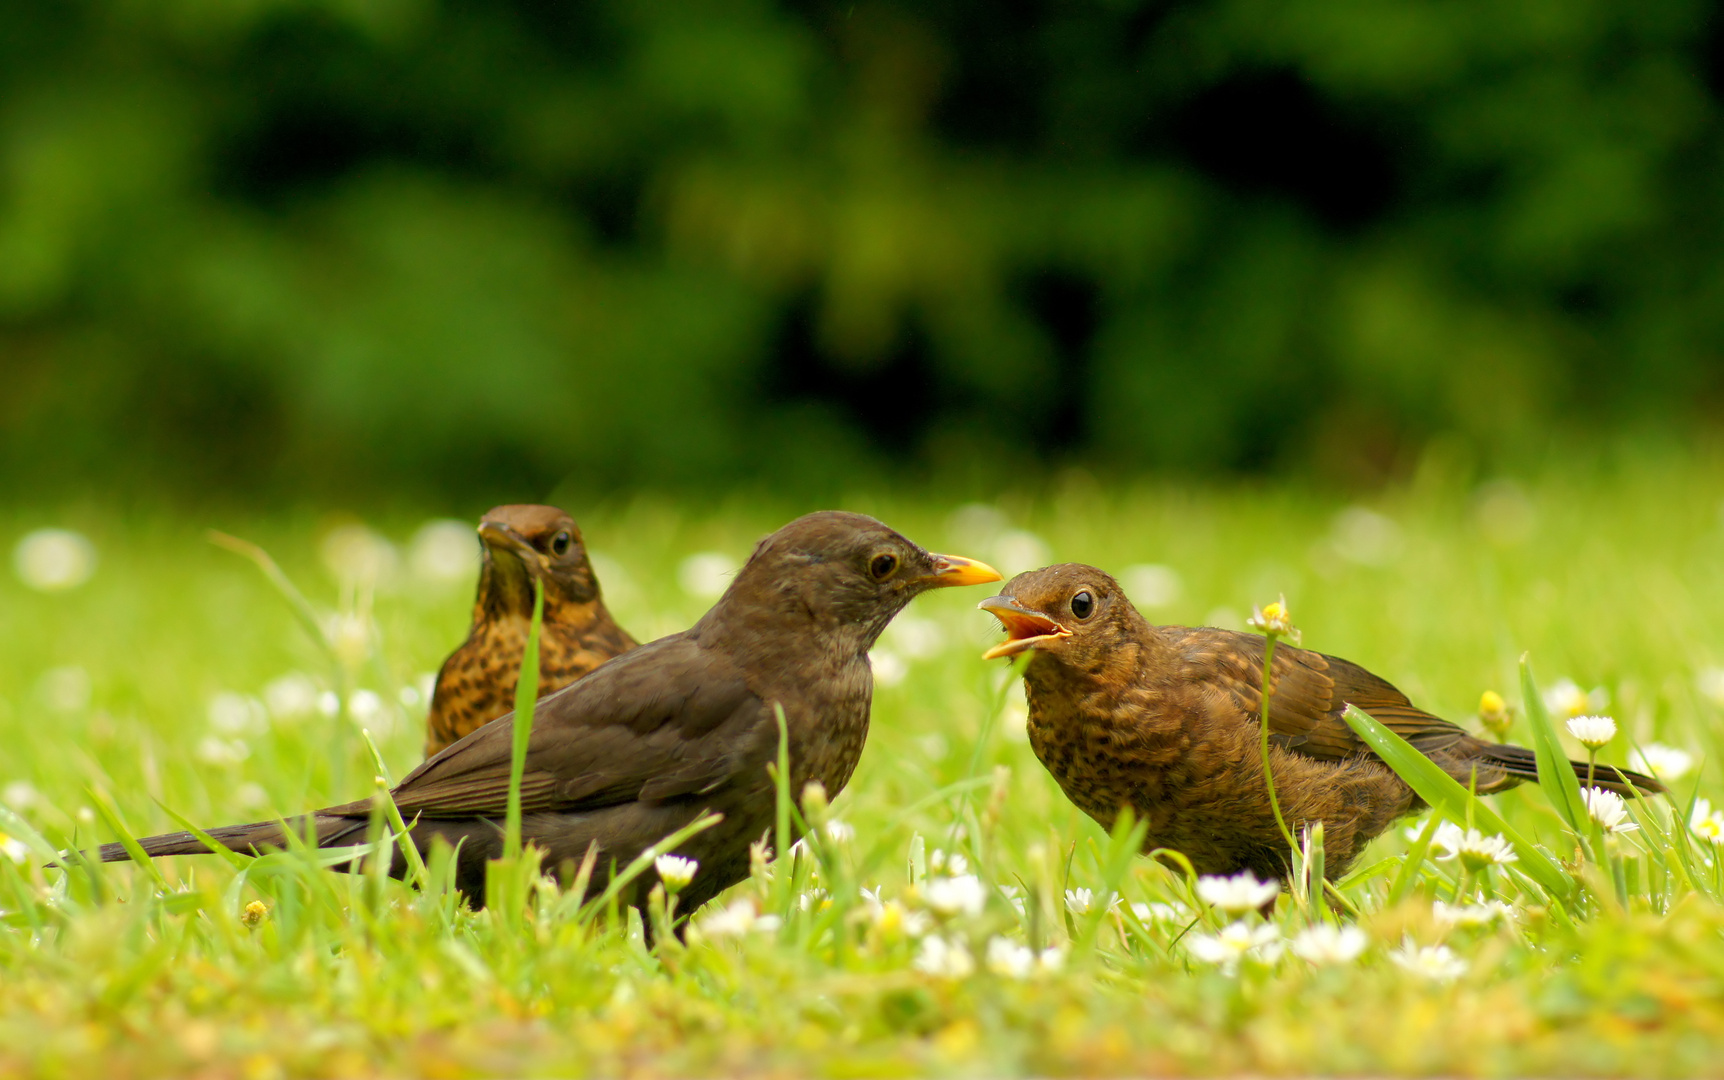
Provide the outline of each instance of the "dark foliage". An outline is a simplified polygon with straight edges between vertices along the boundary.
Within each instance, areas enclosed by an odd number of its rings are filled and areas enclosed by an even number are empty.
[[[1724,389],[1723,15],[1691,0],[1527,6],[1428,0],[921,4],[400,0],[136,4],[18,0],[0,12],[0,471],[23,482],[147,482],[235,493],[390,485],[451,494],[543,491],[571,472],[598,486],[807,479],[891,467],[1025,467],[1080,460],[1126,468],[1283,469],[1399,459],[1439,432],[1491,456],[1529,452],[1560,426],[1602,432],[1706,425]]]

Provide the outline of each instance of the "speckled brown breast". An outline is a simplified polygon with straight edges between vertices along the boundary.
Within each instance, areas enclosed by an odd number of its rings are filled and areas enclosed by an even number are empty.
[[[475,626],[466,641],[446,660],[439,674],[428,719],[427,756],[434,754],[495,719],[511,712],[529,625],[524,618],[492,619]],[[546,621],[541,634],[540,698],[567,686],[608,660],[629,650],[636,643],[609,619],[579,631]]]
[[[1104,707],[1099,695],[1063,693],[1033,676],[1027,680],[1030,706],[1027,731],[1032,748],[1075,805],[1109,828],[1122,807],[1130,806],[1139,817],[1150,816],[1153,830],[1160,824],[1167,783],[1187,772],[1188,742],[1182,731],[1152,731],[1133,720],[1146,709],[1123,711]]]
[[[1264,878],[1284,876],[1289,853],[1266,797],[1255,720],[1240,713],[1229,723],[1215,723],[1214,701],[1155,690],[1152,679],[1117,694],[1069,677],[1056,664],[1032,664],[1025,678],[1030,703],[1028,731],[1031,747],[1074,804],[1109,829],[1124,806],[1149,825],[1144,850],[1167,848],[1182,852],[1200,873],[1225,874],[1247,869]],[[1418,804],[1409,789],[1384,766],[1373,760],[1318,761],[1272,746],[1270,760],[1284,816],[1295,830],[1309,822],[1324,822],[1328,876],[1343,873],[1366,843]]]

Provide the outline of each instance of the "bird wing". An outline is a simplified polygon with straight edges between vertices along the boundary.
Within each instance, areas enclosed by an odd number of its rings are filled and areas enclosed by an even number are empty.
[[[661,801],[708,792],[758,758],[763,765],[776,745],[776,727],[764,702],[749,689],[740,668],[722,656],[697,645],[691,637],[679,635],[649,644],[608,663],[567,688],[537,702],[521,787],[523,812],[585,811],[632,801]],[[506,812],[513,734],[513,722],[503,716],[421,764],[392,793],[403,815],[432,818],[500,815]],[[368,803],[355,803],[336,812],[368,812]]]
[[[1272,742],[1313,758],[1339,760],[1371,752],[1341,716],[1345,706],[1352,703],[1428,755],[1440,751],[1469,736],[1461,727],[1416,708],[1395,686],[1351,661],[1279,643],[1274,652],[1273,688],[1270,700],[1269,721]],[[1174,634],[1173,642],[1186,659],[1191,677],[1206,682],[1240,711],[1242,721],[1254,722],[1260,717],[1265,637],[1203,627]]]

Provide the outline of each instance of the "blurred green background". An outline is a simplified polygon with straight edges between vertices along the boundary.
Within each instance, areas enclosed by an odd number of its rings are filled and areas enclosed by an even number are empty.
[[[1251,0],[781,4],[687,0],[6,0],[0,16],[0,482],[15,493],[146,489],[243,498],[395,492],[422,499],[533,497],[562,484],[598,491],[750,483],[801,487],[1059,469],[1273,472],[1365,483],[1401,474],[1433,440],[1488,468],[1580,439],[1707,438],[1724,394],[1724,15],[1697,0]]]

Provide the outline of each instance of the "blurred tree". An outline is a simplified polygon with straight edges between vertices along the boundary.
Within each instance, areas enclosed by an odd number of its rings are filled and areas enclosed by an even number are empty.
[[[405,483],[433,491],[543,490],[572,470],[601,485],[811,477],[906,462],[1095,460],[1127,466],[1379,468],[1434,434],[1451,433],[1494,455],[1526,452],[1558,426],[1706,425],[1724,390],[1724,122],[1724,19],[1695,0],[1506,5],[1476,0],[1233,0],[783,5],[747,0],[512,0],[11,0],[0,22],[0,470],[45,485],[104,478],[236,491]]]

